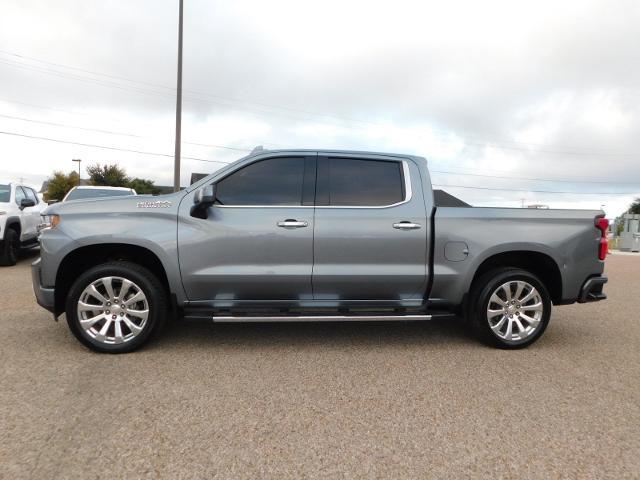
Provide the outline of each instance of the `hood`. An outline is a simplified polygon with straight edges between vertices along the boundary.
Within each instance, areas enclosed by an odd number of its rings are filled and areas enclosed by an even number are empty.
[[[183,191],[167,194],[154,196],[148,195],[135,195],[86,199],[80,199],[57,203],[47,207],[42,214],[47,215],[74,213],[115,213],[136,210],[162,209],[172,207],[176,207],[182,198],[187,192]]]

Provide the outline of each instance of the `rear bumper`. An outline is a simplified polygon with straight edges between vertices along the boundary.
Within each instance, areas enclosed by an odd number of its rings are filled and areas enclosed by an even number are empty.
[[[37,302],[39,305],[53,313],[55,313],[55,292],[54,288],[46,288],[41,285],[40,266],[41,259],[39,258],[34,263],[33,261],[31,269],[32,277],[32,283]]]
[[[604,284],[608,282],[608,278],[604,276],[595,276],[586,280],[580,291],[580,294],[578,300],[579,303],[584,303],[603,300],[607,298],[603,291]]]

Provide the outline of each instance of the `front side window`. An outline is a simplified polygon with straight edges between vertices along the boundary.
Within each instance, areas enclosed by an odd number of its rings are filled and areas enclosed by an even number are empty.
[[[325,163],[324,173],[323,204],[333,206],[386,206],[395,204],[403,201],[405,194],[402,163],[397,161],[385,161],[345,158],[328,158]]]
[[[216,187],[216,202],[221,205],[234,205],[239,206],[246,205],[265,206],[272,205],[295,206],[302,205],[302,198],[305,163],[304,158],[275,158],[259,161],[246,166],[217,182]]]
[[[35,204],[38,204],[38,198],[33,189],[27,187],[23,187],[23,189],[28,199],[33,200]]]
[[[26,198],[26,196],[22,188],[23,187],[18,186],[16,187],[15,198],[15,203],[18,205],[20,205],[22,200]]]

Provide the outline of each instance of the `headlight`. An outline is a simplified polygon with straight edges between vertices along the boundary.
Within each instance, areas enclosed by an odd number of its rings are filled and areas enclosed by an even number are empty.
[[[56,228],[60,221],[59,215],[41,215],[41,221],[38,227],[38,231],[40,232],[47,229],[52,229]]]

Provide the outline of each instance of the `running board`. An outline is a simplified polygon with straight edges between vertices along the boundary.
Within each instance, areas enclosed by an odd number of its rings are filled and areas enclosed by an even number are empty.
[[[269,316],[265,315],[261,316],[215,316],[209,317],[216,323],[233,323],[256,322],[328,322],[335,321],[339,322],[348,321],[393,321],[397,320],[410,321],[419,321],[430,320],[435,317],[431,315],[424,315],[413,314],[409,315],[314,315],[302,315],[296,316],[292,315],[284,316]]]

